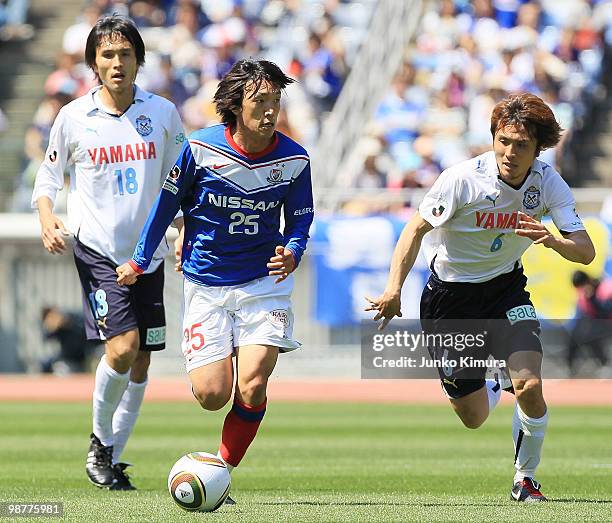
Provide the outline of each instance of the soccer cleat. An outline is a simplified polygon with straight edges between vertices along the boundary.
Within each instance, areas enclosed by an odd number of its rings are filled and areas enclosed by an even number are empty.
[[[536,481],[531,478],[526,478],[515,483],[511,492],[511,499],[515,501],[524,502],[543,502],[548,500],[545,498],[540,491],[541,485]]]
[[[113,446],[104,446],[96,436],[92,433],[90,437],[90,445],[86,463],[86,470],[89,480],[95,485],[99,487],[111,487],[115,475],[112,463]]]
[[[113,465],[114,476],[113,481],[108,490],[123,491],[127,491],[136,490],[136,488],[130,483],[129,476],[125,473],[125,469],[131,464],[128,463],[118,462]]]
[[[234,501],[228,494],[224,502],[225,505],[236,505],[235,499]]]

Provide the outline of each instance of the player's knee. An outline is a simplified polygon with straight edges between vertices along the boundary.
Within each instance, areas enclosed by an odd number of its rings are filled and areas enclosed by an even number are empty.
[[[138,347],[126,342],[127,343],[114,343],[111,350],[108,350],[106,355],[107,359],[114,369],[121,368],[121,372],[124,372],[131,368],[138,354]]]
[[[204,386],[193,386],[193,393],[203,409],[211,411],[217,411],[224,407],[228,402],[231,396],[231,389],[227,390],[225,388],[208,384]]]
[[[484,421],[485,421],[487,417],[481,414],[467,413],[469,414],[458,414],[462,422],[466,428],[471,429],[476,429],[483,425]]]
[[[258,405],[265,401],[266,397],[267,383],[268,381],[266,377],[262,376],[256,376],[246,380],[240,380],[238,387],[242,401],[250,405]]]
[[[543,399],[542,390],[542,383],[540,378],[534,377],[532,378],[515,380],[513,381],[515,392],[517,399],[530,402],[533,401],[539,401]]]

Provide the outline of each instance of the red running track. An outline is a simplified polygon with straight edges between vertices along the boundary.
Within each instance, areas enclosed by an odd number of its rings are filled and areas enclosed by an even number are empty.
[[[342,402],[443,404],[447,402],[437,380],[363,380],[353,379],[337,380],[319,379],[279,380],[269,382],[268,396],[271,401],[300,402]],[[0,401],[91,401],[94,375],[86,374],[63,377],[40,375],[0,375]],[[544,380],[544,396],[550,405],[591,405],[612,406],[612,380],[552,380]],[[193,401],[187,376],[177,377],[152,377],[146,391],[146,401]],[[508,394],[503,394],[501,402],[510,403],[513,398]]]

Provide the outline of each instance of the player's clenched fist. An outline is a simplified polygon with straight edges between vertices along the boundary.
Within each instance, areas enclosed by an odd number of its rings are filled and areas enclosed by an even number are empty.
[[[272,276],[276,275],[280,276],[275,281],[275,283],[279,283],[288,277],[288,276],[295,268],[295,259],[292,251],[282,246],[277,246],[275,249],[275,256],[271,257],[267,266],[270,270],[268,274]]]
[[[117,278],[117,283],[120,285],[131,285],[135,283],[137,279],[138,273],[133,269],[129,263],[125,263],[116,268]]]
[[[377,298],[373,299],[366,296],[366,300],[371,304],[364,311],[378,311],[373,320],[377,321],[382,318],[383,320],[377,329],[382,331],[394,316],[402,317],[401,308],[401,301],[400,294],[392,294],[385,292],[383,295]]]

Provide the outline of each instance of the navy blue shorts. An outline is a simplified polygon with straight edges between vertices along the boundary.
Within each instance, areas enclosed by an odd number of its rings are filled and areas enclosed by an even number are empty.
[[[525,288],[527,280],[521,267],[509,273],[501,275],[489,281],[480,283],[445,282],[439,279],[435,273],[431,275],[423,291],[420,305],[421,325],[426,334],[446,334],[454,336],[459,333],[464,339],[471,335],[469,347],[465,344],[458,350],[456,342],[453,346],[443,344],[441,336],[434,340],[433,345],[428,343],[428,350],[432,358],[439,361],[451,361],[456,363],[438,367],[442,385],[450,398],[460,398],[483,387],[487,367],[473,367],[465,361],[485,361],[489,356],[505,362],[512,353],[520,351],[536,351],[541,353],[540,327],[529,293]]]
[[[83,290],[83,305],[87,337],[91,340],[105,340],[136,328],[140,331],[140,351],[157,351],[165,349],[165,333],[166,329],[165,312],[163,300],[164,272],[163,264],[153,273],[140,275],[134,285],[121,287],[117,283],[116,264],[112,261],[84,245],[77,240],[74,247],[75,262]]]

